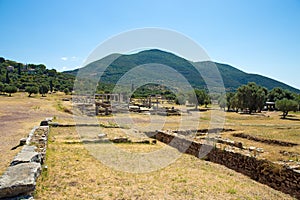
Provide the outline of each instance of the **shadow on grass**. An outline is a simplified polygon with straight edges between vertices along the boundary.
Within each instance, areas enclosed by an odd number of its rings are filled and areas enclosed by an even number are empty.
[[[286,118],[288,117],[285,118],[281,117],[281,119],[285,120],[296,121],[300,121],[300,119],[296,118]]]
[[[12,93],[11,95],[7,94],[0,94],[0,96],[9,97],[13,97]]]

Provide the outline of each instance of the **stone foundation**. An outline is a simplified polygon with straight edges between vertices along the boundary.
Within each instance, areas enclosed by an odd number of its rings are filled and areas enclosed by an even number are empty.
[[[290,147],[296,146],[299,144],[295,143],[294,143],[282,141],[270,139],[266,139],[253,136],[252,136],[248,134],[240,133],[236,133],[232,135],[235,137],[237,137],[244,138],[250,140],[257,141],[255,142],[260,142],[273,145],[283,146]]]
[[[156,133],[147,133],[152,137],[177,149],[181,152],[189,154],[216,163],[221,164],[229,168],[248,176],[253,179],[259,182],[269,186],[277,190],[281,191],[299,199],[300,199],[300,170],[294,169],[290,167],[271,162],[271,161],[256,158],[252,156],[234,152],[229,150],[223,149],[217,147],[218,145],[211,144],[207,144],[199,142],[191,141],[183,137],[179,136],[173,135],[169,133],[161,131],[157,131]],[[206,150],[210,150],[209,153],[204,156],[203,154]]]

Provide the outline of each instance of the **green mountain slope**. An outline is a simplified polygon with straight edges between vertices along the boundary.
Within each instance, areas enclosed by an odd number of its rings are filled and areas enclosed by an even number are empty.
[[[300,93],[300,90],[283,83],[267,77],[255,74],[246,73],[229,65],[207,61],[203,62],[192,62],[171,53],[155,49],[151,49],[134,54],[127,55],[113,54],[102,59],[89,64],[83,68],[71,71],[66,71],[65,73],[76,75],[80,70],[80,74],[86,76],[101,77],[101,82],[114,84],[127,72],[138,66],[153,63],[169,66],[184,76],[193,87],[200,88],[205,88],[205,80],[206,80],[208,84],[214,85],[220,85],[220,83],[214,83],[214,69],[218,69],[222,78],[227,91],[233,91],[242,85],[250,82],[254,82],[270,90],[276,87],[280,87],[284,89],[287,89],[293,92]],[[159,76],[159,69],[154,68],[153,72],[149,73],[149,76]],[[204,74],[212,78],[210,79],[203,79],[195,67],[199,70],[202,75]],[[140,76],[141,71],[134,76],[137,80]]]

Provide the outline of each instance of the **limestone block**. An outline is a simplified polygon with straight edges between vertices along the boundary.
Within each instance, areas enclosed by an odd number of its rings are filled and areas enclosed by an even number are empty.
[[[40,175],[41,171],[41,165],[38,163],[36,163],[32,162],[34,163],[23,163],[13,166],[8,167],[6,172],[3,175],[0,180],[0,199],[3,198],[14,197],[20,195],[27,194],[33,191],[34,191],[36,184],[36,180],[39,175]]]
[[[41,154],[36,152],[26,151],[21,151],[21,152],[17,154],[13,161],[11,162],[10,166],[19,165],[17,164],[23,163],[27,163],[32,162],[41,163]]]

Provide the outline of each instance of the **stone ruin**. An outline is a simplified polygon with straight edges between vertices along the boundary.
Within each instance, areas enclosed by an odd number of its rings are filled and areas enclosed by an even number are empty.
[[[279,163],[272,162],[264,159],[252,152],[263,153],[263,149],[252,147],[246,147],[241,143],[219,137],[214,137],[209,139],[215,145],[210,147],[211,151],[203,159],[216,163],[221,164],[229,168],[246,175],[255,180],[266,185],[300,199],[300,167],[293,167]],[[48,123],[52,119],[47,119],[41,122],[41,126],[34,128],[30,133],[27,139],[21,139],[19,146],[23,146],[21,151],[15,157],[5,172],[0,179],[0,199],[33,199],[32,194],[35,189],[37,179],[41,173],[42,169],[42,164],[44,163],[48,137],[49,128]],[[157,140],[167,144],[177,149],[181,152],[189,154],[197,157],[201,157],[201,151],[212,143],[206,143],[201,140],[197,141],[197,137],[204,137],[208,130],[202,131],[197,130],[194,138],[188,136],[192,135],[192,131],[180,130],[175,131],[160,131],[144,133],[155,140],[150,141],[146,140],[147,143],[155,144]],[[132,142],[125,138],[114,138],[112,142]],[[107,139],[105,134],[99,134],[97,141]],[[282,154],[291,154],[291,152],[282,152]],[[215,130],[218,131],[227,131],[225,130]],[[54,125],[59,127],[59,124]]]
[[[141,100],[141,102],[135,102],[130,99],[126,98],[123,94],[120,93],[116,94],[105,94],[83,95],[78,95],[73,97],[72,101],[74,114],[81,115],[91,116],[105,115],[109,115],[113,113],[126,113],[131,112],[144,113],[148,113],[153,115],[172,116],[180,116],[182,113],[182,111],[173,107],[159,107],[159,100],[162,101],[162,97],[158,95],[152,96],[150,95],[146,98]]]
[[[205,140],[197,141],[188,139],[186,136],[168,131],[157,131],[155,132],[148,132],[147,135],[171,146],[175,148],[180,152],[185,153],[216,163],[221,164],[227,167],[243,174],[259,182],[290,195],[300,200],[300,166],[290,166],[276,162],[272,162],[253,154],[245,153],[241,145],[240,150],[229,148],[222,148],[219,142],[223,143],[232,144],[233,147],[235,142],[215,139],[214,143],[206,142]],[[203,149],[211,149],[203,158]],[[258,149],[254,147],[249,147],[248,151],[254,151]]]

